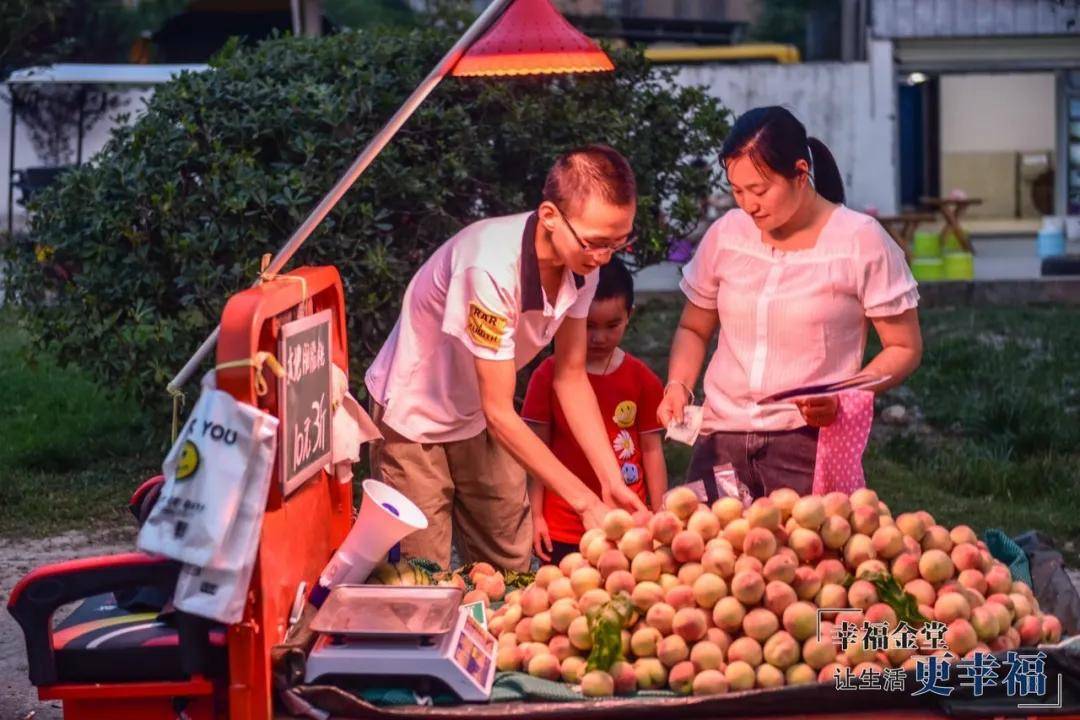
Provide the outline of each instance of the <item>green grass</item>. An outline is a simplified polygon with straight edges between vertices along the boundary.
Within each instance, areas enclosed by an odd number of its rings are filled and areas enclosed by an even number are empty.
[[[60,368],[48,358],[31,353],[11,310],[0,311],[0,396],[5,402],[0,418],[0,536],[39,536],[74,528],[88,528],[99,524],[114,525],[124,517],[127,498],[140,481],[154,472],[160,461],[159,447],[148,438],[146,419],[135,404],[113,396],[76,368]]]
[[[917,411],[922,419],[907,429],[885,428],[878,420],[865,461],[868,480],[894,512],[926,508],[945,524],[967,523],[979,530],[997,526],[1012,534],[1036,528],[1053,537],[1074,560],[1080,540],[1080,309],[1035,307],[1029,308],[937,308],[920,311],[926,348],[922,366],[905,385],[878,399],[878,409],[897,402]],[[640,307],[625,344],[662,374],[682,303],[658,300]],[[669,469],[674,479],[684,472],[689,455],[683,447],[669,446]],[[880,348],[872,341],[868,355]]]

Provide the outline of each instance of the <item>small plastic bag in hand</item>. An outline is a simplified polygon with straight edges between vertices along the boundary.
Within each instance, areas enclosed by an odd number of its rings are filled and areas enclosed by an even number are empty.
[[[686,405],[683,411],[683,423],[678,423],[672,418],[667,427],[666,438],[692,446],[696,441],[699,435],[703,419],[703,406]]]

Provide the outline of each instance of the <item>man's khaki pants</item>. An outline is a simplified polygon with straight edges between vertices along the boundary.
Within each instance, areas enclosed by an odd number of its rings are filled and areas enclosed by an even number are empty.
[[[371,444],[372,470],[376,477],[402,493],[418,506],[428,519],[428,527],[405,537],[401,544],[402,556],[427,558],[446,568],[450,566],[451,544],[455,540],[463,562],[487,561],[499,569],[528,570],[531,562],[532,524],[524,470],[486,431],[465,440],[443,443],[416,443],[400,435],[383,422],[384,408],[374,403],[372,416],[384,438]]]

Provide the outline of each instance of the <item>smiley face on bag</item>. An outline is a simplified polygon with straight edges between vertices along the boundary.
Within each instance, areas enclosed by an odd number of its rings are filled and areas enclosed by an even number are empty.
[[[176,480],[185,480],[191,477],[198,469],[200,462],[200,457],[198,449],[194,442],[189,440],[184,443],[181,449],[176,468]]]

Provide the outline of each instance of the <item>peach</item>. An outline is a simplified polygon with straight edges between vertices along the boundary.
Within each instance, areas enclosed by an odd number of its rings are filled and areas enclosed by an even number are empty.
[[[750,637],[760,642],[764,642],[779,629],[779,620],[776,614],[764,608],[754,608],[747,613],[743,621],[743,630],[746,636]]]
[[[972,528],[966,525],[957,525],[949,531],[951,541],[956,545],[967,543],[973,545],[977,545],[978,541],[978,537]]]
[[[1042,634],[1041,641],[1045,643],[1055,643],[1060,642],[1063,630],[1061,621],[1056,616],[1047,614],[1042,617]]]
[[[970,621],[980,641],[990,642],[1000,634],[1001,629],[998,624],[998,620],[996,612],[988,606],[975,607],[971,612]]]
[[[639,658],[634,664],[634,668],[638,686],[641,690],[660,689],[666,686],[668,675],[667,668],[655,657]]]
[[[578,600],[578,606],[582,613],[586,614],[592,609],[610,602],[611,598],[610,594],[605,590],[598,588],[585,592]]]
[[[602,579],[606,580],[611,574],[617,571],[625,571],[629,570],[630,564],[626,557],[623,553],[614,547],[603,552],[597,561],[596,566],[600,573]]]
[[[482,575],[477,578],[476,583],[477,589],[483,592],[490,600],[495,601],[503,599],[506,588],[504,579],[501,573],[496,573],[489,575]]]
[[[961,571],[971,569],[981,569],[982,563],[982,557],[979,548],[973,544],[967,543],[955,544],[950,553],[950,557],[957,570]]]
[[[664,602],[676,609],[696,607],[696,603],[692,588],[685,585],[677,584],[667,591],[665,595]]]
[[[832,492],[827,494],[822,498],[827,516],[837,516],[846,519],[850,516],[852,509],[849,496],[841,492]]]
[[[792,531],[788,539],[788,546],[793,549],[801,562],[808,563],[815,563],[823,556],[824,546],[820,536],[813,531],[802,527],[798,527]]]
[[[669,635],[672,630],[672,625],[676,611],[671,605],[662,602],[654,604],[647,612],[645,620],[648,625],[658,630],[663,635]]]
[[[725,678],[728,683],[729,691],[738,691],[749,690],[754,687],[756,680],[756,674],[753,667],[749,664],[743,661],[735,661],[728,664],[724,671]]]
[[[898,619],[894,610],[886,603],[879,602],[872,605],[865,610],[865,619],[867,623],[884,623],[888,625],[890,631],[896,627]]]
[[[664,508],[675,515],[683,522],[687,521],[698,508],[700,503],[696,494],[689,488],[685,486],[680,486],[671,490],[664,498]]]
[[[549,611],[551,625],[553,630],[558,633],[564,633],[568,632],[570,625],[581,613],[576,602],[568,598],[561,598],[553,603]]]
[[[944,593],[939,595],[934,603],[934,619],[948,624],[959,619],[968,620],[971,615],[971,603],[960,593]]]
[[[645,527],[632,527],[625,533],[619,541],[618,546],[619,551],[630,561],[640,553],[646,551],[652,550],[653,546],[653,537],[651,531]]]
[[[763,563],[755,557],[743,554],[737,559],[734,568],[735,574],[742,572],[752,572],[760,574],[763,573]]]
[[[842,549],[851,536],[852,532],[851,526],[847,519],[838,515],[829,515],[823,522],[820,529],[820,535],[825,546],[830,549],[837,550]]]
[[[744,554],[756,558],[763,564],[773,556],[777,548],[777,543],[776,538],[772,531],[764,528],[757,527],[749,530],[744,539],[743,546],[743,550]]]
[[[588,547],[595,541],[599,539],[606,539],[606,536],[601,528],[592,528],[584,532],[578,544],[580,555],[585,556]]]
[[[864,534],[853,534],[843,548],[844,558],[847,565],[854,568],[865,561],[876,557],[871,538]]]
[[[899,555],[903,550],[903,536],[900,530],[894,526],[884,526],[879,528],[872,534],[872,545],[877,556],[884,559],[889,560]]]
[[[584,658],[576,656],[569,656],[563,660],[560,667],[562,680],[569,684],[579,684],[586,671],[587,662]]]
[[[744,508],[740,500],[733,497],[722,497],[713,504],[711,510],[719,521],[722,527],[726,527],[732,520],[742,517]]]
[[[717,536],[706,542],[706,554],[711,550],[722,549],[734,553],[734,548],[728,540],[721,536]]]
[[[730,579],[734,573],[734,567],[736,560],[734,552],[730,549],[717,547],[718,548],[709,549],[704,553],[701,560],[701,564],[705,572],[714,574],[726,580]]]
[[[537,677],[550,680],[558,680],[561,676],[560,662],[555,656],[549,653],[543,653],[533,656],[528,664],[527,668],[528,674]]]
[[[573,571],[581,567],[587,567],[588,563],[581,552],[575,552],[567,555],[561,560],[558,567],[563,575],[568,578],[572,575]]]
[[[535,585],[530,585],[525,591],[522,596],[521,603],[523,614],[527,617],[531,617],[536,615],[541,612],[548,610],[549,606],[549,597],[547,591]]]
[[[523,618],[515,624],[513,631],[515,635],[523,641],[531,639],[531,618]],[[504,621],[504,623],[504,629],[506,626]]]
[[[782,615],[785,609],[797,601],[798,597],[790,585],[779,581],[771,581],[766,586],[763,605],[766,609],[778,616]]]
[[[820,590],[822,583],[822,579],[820,574],[816,569],[804,565],[796,569],[795,577],[792,583],[792,587],[799,599],[808,601],[813,599]]]
[[[536,571],[534,579],[534,583],[540,587],[547,589],[553,581],[565,577],[561,569],[554,565],[543,565]]]
[[[692,685],[692,694],[695,696],[706,696],[723,694],[728,691],[729,684],[725,674],[718,669],[708,669],[701,672],[694,677]]]
[[[936,598],[936,593],[932,585],[925,580],[918,578],[904,583],[904,591],[916,598],[918,604],[923,605],[934,605]]]
[[[636,586],[636,582],[631,573],[625,570],[618,570],[610,574],[605,582],[604,589],[613,597],[622,592],[630,596]]]
[[[850,498],[850,503],[853,511],[860,507],[867,507],[873,509],[876,514],[877,512],[880,500],[875,491],[868,488],[860,488],[851,493]]]
[[[985,594],[988,588],[984,574],[978,570],[974,569],[967,569],[961,571],[958,577],[958,582],[964,587],[977,592],[981,595]]]
[[[918,563],[919,558],[915,555],[904,553],[893,559],[891,570],[894,579],[902,586],[920,577]]]
[[[879,663],[870,661],[866,661],[855,665],[852,669],[852,675],[858,678],[862,677],[864,674],[875,675],[880,675],[883,671],[883,666]]]
[[[706,542],[718,536],[721,529],[720,521],[707,507],[701,507],[692,514],[686,524],[686,529],[697,534]]]
[[[751,637],[744,636],[733,640],[727,651],[727,659],[729,663],[741,661],[755,667],[761,664],[763,657],[763,653],[762,648],[759,642]]]
[[[848,600],[851,606],[861,610],[865,610],[879,601],[878,593],[875,585],[869,581],[863,580],[855,580],[848,590]]]
[[[630,513],[624,509],[618,508],[608,512],[602,520],[601,527],[607,539],[615,543],[622,538],[626,531],[635,526],[634,520]]]
[[[1023,594],[1013,592],[1009,596],[1013,604],[1014,612],[1014,617],[1018,620],[1023,618],[1033,613],[1033,606],[1031,601]]]
[[[790,583],[794,578],[797,560],[787,555],[781,555],[777,554],[767,559],[763,568],[762,573],[765,579],[770,582],[777,582]]]
[[[1011,574],[1008,568],[1002,564],[995,564],[985,574],[988,592],[995,594],[1003,594],[1007,595],[1011,590],[1012,581]]]
[[[879,527],[880,523],[879,516],[875,508],[867,506],[854,507],[850,520],[850,523],[855,533],[872,536]]]
[[[786,522],[791,515],[795,505],[801,497],[798,492],[790,488],[779,488],[768,494],[769,499],[780,509],[782,522]]]
[[[568,636],[573,646],[580,651],[589,651],[592,647],[592,639],[588,624],[587,618],[583,615],[576,618],[572,621],[568,630]]]
[[[684,661],[677,664],[671,668],[668,679],[668,685],[671,690],[677,694],[682,695],[687,695],[691,694],[695,677],[695,670],[693,664],[688,661]]]
[[[922,551],[921,544],[912,537],[905,535],[903,539],[904,545],[904,553],[915,555],[917,557],[921,555]]]
[[[670,635],[665,637],[658,643],[657,648],[656,656],[666,667],[671,668],[675,665],[681,662],[686,661],[689,656],[689,648],[686,641],[680,635]]]
[[[779,508],[773,501],[766,497],[762,497],[755,500],[747,510],[745,516],[750,527],[761,527],[773,531],[777,530],[781,525],[781,512]]]
[[[649,581],[645,581],[637,584],[631,594],[631,600],[634,606],[640,611],[645,612],[654,605],[663,601],[664,596],[664,592],[660,585],[654,582]]]
[[[495,574],[496,570],[492,565],[486,562],[476,562],[468,573],[470,579],[474,584],[479,577],[483,575],[491,575]]]
[[[633,693],[637,688],[637,679],[634,668],[630,663],[623,660],[619,660],[612,664],[608,671],[613,680],[614,686],[614,693],[617,695],[627,695]]]
[[[767,663],[765,663],[757,667],[756,672],[756,681],[757,687],[764,689],[775,688],[783,686],[785,682],[785,676],[783,671]]]
[[[865,641],[866,633],[860,630],[856,636],[855,641],[850,644],[844,653],[844,655],[853,667],[857,667],[860,663],[871,662],[876,659],[876,652],[867,647],[868,643]]]
[[[614,680],[611,675],[606,672],[599,670],[593,670],[585,674],[581,680],[581,691],[584,696],[589,697],[605,697],[614,695]]]
[[[912,537],[917,542],[921,541],[926,529],[921,517],[915,513],[904,513],[896,517],[895,522],[896,527],[906,536]]]
[[[550,611],[545,610],[532,617],[530,627],[531,638],[534,642],[547,643],[551,638],[554,633]]]
[[[787,632],[780,630],[766,640],[763,649],[763,657],[765,662],[784,671],[799,661],[801,648],[799,643]]]
[[[670,546],[658,546],[653,552],[660,562],[661,572],[667,574],[676,575],[678,568],[678,563],[675,558]]]
[[[690,643],[696,642],[704,637],[706,633],[708,618],[704,611],[698,608],[685,607],[676,611],[672,624],[672,629],[674,633]]]
[[[693,596],[696,603],[699,607],[711,610],[721,598],[727,595],[727,585],[723,579],[717,575],[710,573],[702,573],[695,581],[692,587]]]
[[[945,643],[950,652],[959,657],[965,655],[975,647],[978,642],[977,632],[966,619],[958,619],[950,623],[944,637]]]
[[[559,660],[560,664],[566,658],[576,654],[576,650],[572,645],[566,635],[555,635],[549,640],[548,644],[549,652]]]
[[[786,685],[794,685],[813,684],[817,682],[817,671],[805,663],[797,663],[786,670],[785,675]]]
[[[679,585],[678,578],[674,575],[665,573],[660,576],[659,583],[665,594],[675,587]]]
[[[1002,604],[988,601],[983,607],[993,615],[998,629],[998,635],[1003,634],[1011,626],[1012,620],[1012,613]]]
[[[475,589],[465,594],[462,599],[462,604],[469,604],[479,602],[483,603],[485,607],[490,606],[490,599],[484,591],[480,589]],[[487,576],[481,576],[482,578]]]
[[[500,647],[497,652],[496,659],[496,668],[500,671],[506,672],[519,671],[521,667],[521,660],[520,653],[517,647],[508,647]]]
[[[560,599],[573,598],[577,597],[572,584],[569,578],[565,577],[561,577],[551,582],[547,587],[547,591],[549,596],[549,602],[552,604]]]
[[[704,573],[704,568],[699,562],[690,562],[684,564],[678,569],[677,576],[679,583],[688,586],[692,586],[697,579]]]
[[[675,535],[683,530],[683,522],[673,513],[665,510],[657,513],[652,517],[649,525],[649,529],[654,540],[662,544],[667,544],[671,542]]]
[[[804,641],[802,648],[802,659],[813,669],[820,670],[831,663],[835,662],[837,654],[837,647],[829,633],[824,632],[824,627],[820,641],[814,633]]]
[[[924,604],[919,604],[918,609],[920,614],[924,619],[928,621],[932,621],[936,620],[933,611],[933,606]]]
[[[848,574],[847,570],[842,561],[832,558],[827,558],[822,560],[817,564],[816,568],[822,579],[823,584],[843,584]]]
[[[642,509],[632,513],[632,518],[634,523],[634,527],[647,528],[653,515],[652,511],[648,509]]]
[[[734,597],[728,596],[720,599],[713,608],[713,622],[717,627],[730,633],[740,630],[746,613],[745,606]]]
[[[925,551],[919,560],[919,569],[921,577],[931,583],[941,583],[952,577],[954,569],[953,562],[944,550],[937,548],[932,548]]]
[[[589,563],[594,567],[598,565],[601,558],[607,551],[615,549],[615,545],[604,538],[598,538],[591,543],[586,549],[585,556]]]
[[[673,556],[678,563],[696,562],[700,560],[704,552],[704,542],[701,536],[694,532],[689,530],[684,530],[675,535],[671,543],[671,548]]]
[[[1014,580],[1011,593],[1019,593],[1031,599],[1034,597],[1032,590],[1027,584],[1018,580]]]
[[[744,516],[733,520],[727,524],[722,532],[722,537],[728,541],[734,548],[742,548],[745,537],[750,528],[748,521]]]
[[[933,516],[927,510],[919,510],[914,513],[921,519],[923,526],[927,529],[937,524],[937,523]]]
[[[939,525],[934,525],[927,528],[926,532],[921,542],[921,545],[924,551],[935,549],[948,553],[952,550],[953,544],[950,536],[948,530]]]
[[[823,585],[814,601],[819,608],[840,608],[849,607],[847,589],[841,585],[836,583],[829,583]],[[832,617],[835,613],[830,612],[823,614],[827,617]]]
[[[631,641],[631,651],[635,657],[650,657],[655,656],[658,644],[662,640],[663,636],[659,630],[651,626],[646,626],[638,629],[632,634]]]
[[[662,571],[660,558],[657,554],[651,551],[643,551],[635,556],[631,564],[631,572],[635,580],[640,583],[646,581],[658,581]],[[597,578],[599,578],[599,573],[597,572]]]
[[[821,497],[811,495],[799,498],[791,510],[791,517],[802,527],[816,532],[825,520],[826,516],[825,505]]]
[[[741,602],[747,605],[756,605],[764,594],[765,586],[764,580],[760,574],[750,571],[743,571],[735,574],[731,584],[731,594]]]
[[[837,678],[843,677],[844,669],[847,666],[839,662],[832,662],[819,670],[818,677],[818,682],[832,685],[836,684]]]
[[[862,562],[857,568],[855,573],[856,579],[861,579],[872,580],[874,577],[884,575],[888,573],[888,567],[885,563],[878,559],[872,559]]]
[[[695,668],[698,672],[705,670],[717,670],[723,666],[723,650],[717,645],[707,640],[703,640],[693,645],[690,654],[690,661],[694,664]]]
[[[1042,640],[1042,620],[1036,615],[1031,614],[1023,617],[1017,622],[1016,627],[1019,633],[1022,646],[1027,647],[1034,647]]]

